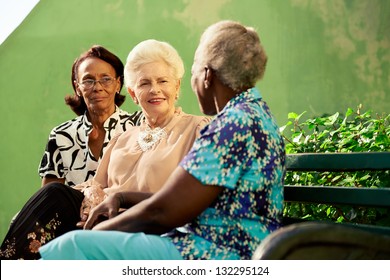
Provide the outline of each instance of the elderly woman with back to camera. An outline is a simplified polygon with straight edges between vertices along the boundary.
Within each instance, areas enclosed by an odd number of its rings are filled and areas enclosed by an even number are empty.
[[[130,53],[125,67],[126,87],[135,103],[140,105],[144,117],[138,126],[134,126],[111,140],[100,162],[94,178],[70,188],[60,183],[52,183],[46,186],[46,195],[35,202],[33,214],[26,207],[22,209],[30,226],[21,225],[22,233],[16,231],[6,237],[10,240],[14,238],[18,247],[7,247],[3,242],[2,251],[2,257],[8,253],[8,259],[13,258],[35,259],[39,258],[38,248],[64,233],[73,229],[77,229],[76,223],[82,226],[88,216],[89,210],[99,204],[107,195],[121,191],[134,191],[133,199],[143,199],[157,192],[184,156],[190,149],[195,139],[199,135],[201,128],[209,122],[209,117],[186,114],[176,104],[180,91],[181,80],[184,74],[184,67],[183,62],[176,50],[167,43],[154,40],[146,40],[137,45]],[[38,232],[34,225],[38,223],[49,225]],[[62,194],[57,194],[56,189],[66,189]],[[55,191],[56,195],[52,196],[50,191]],[[47,207],[48,202],[55,205]],[[11,251],[16,248],[16,252]]]
[[[192,86],[197,95],[200,106],[204,113],[216,116],[203,130],[191,149],[159,192],[149,198],[137,203],[130,192],[121,192],[111,195],[101,204],[92,210],[84,228],[93,230],[80,230],[70,232],[42,247],[40,251],[43,259],[251,259],[252,254],[263,239],[280,226],[283,206],[283,181],[285,170],[285,153],[283,141],[276,123],[260,93],[255,87],[256,82],[263,76],[267,58],[257,33],[253,29],[232,21],[221,21],[207,28],[196,51],[192,71]],[[188,223],[188,232],[179,232],[174,228]],[[122,207],[130,208],[123,212],[118,210]],[[101,221],[102,216],[109,219]]]

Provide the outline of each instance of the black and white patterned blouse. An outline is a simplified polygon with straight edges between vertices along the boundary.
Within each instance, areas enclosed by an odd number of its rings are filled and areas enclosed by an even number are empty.
[[[130,127],[139,124],[142,118],[142,112],[138,111],[132,114],[122,110],[118,106],[115,112],[105,121],[104,126],[106,133],[101,154],[99,159],[95,159],[88,145],[88,137],[92,130],[92,125],[87,118],[86,114],[65,122],[55,128],[51,131],[44,155],[42,159],[38,170],[41,177],[48,177],[65,178],[65,184],[72,186],[86,181],[94,176],[100,159],[104,153],[109,141],[115,136],[125,131]]]

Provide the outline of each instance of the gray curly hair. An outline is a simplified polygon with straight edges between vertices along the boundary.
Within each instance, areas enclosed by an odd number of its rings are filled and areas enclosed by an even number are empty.
[[[201,65],[206,65],[215,71],[217,76],[223,84],[236,91],[240,91],[244,89],[250,88],[255,86],[257,81],[263,77],[265,71],[267,60],[267,56],[263,47],[260,42],[260,38],[254,28],[244,26],[240,23],[228,20],[224,20],[216,23],[208,27],[204,32],[201,37],[199,46],[197,50]]]

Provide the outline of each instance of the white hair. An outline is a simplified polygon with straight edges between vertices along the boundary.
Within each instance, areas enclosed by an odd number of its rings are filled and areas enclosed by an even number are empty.
[[[169,43],[155,40],[154,39],[150,39],[141,42],[134,47],[130,52],[127,58],[125,67],[124,72],[124,79],[126,87],[133,88],[135,85],[136,73],[140,67],[146,64],[158,61],[164,61],[170,68],[172,72],[171,73],[175,79],[180,80],[183,76],[185,71],[183,61],[176,50]]]

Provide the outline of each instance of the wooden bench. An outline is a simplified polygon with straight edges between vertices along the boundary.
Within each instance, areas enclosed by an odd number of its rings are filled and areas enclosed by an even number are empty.
[[[284,226],[271,234],[264,240],[254,254],[253,259],[390,259],[390,226],[382,226],[362,224],[340,223],[325,221],[305,221],[295,218],[285,217]],[[284,197],[286,202],[293,202],[336,205],[344,205],[370,207],[377,207],[390,209],[390,184],[383,188],[353,187],[333,186],[297,186],[285,185],[284,190]],[[286,164],[288,173],[298,171],[309,172],[314,171],[323,172],[327,171],[332,172],[381,171],[390,172],[390,152],[361,152],[357,153],[322,153],[288,154]]]

